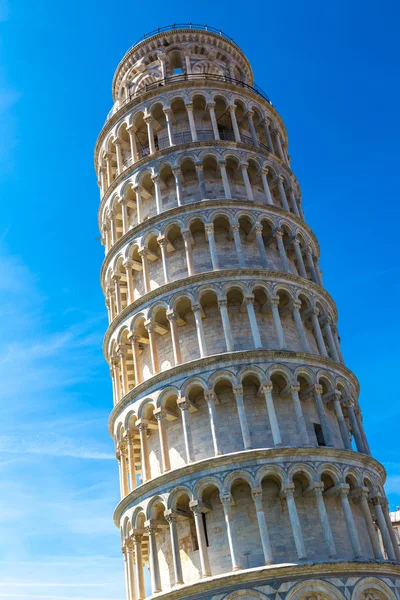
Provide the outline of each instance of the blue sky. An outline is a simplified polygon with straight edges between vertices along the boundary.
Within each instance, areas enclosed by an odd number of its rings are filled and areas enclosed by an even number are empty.
[[[172,4],[154,0],[151,6],[132,1],[0,0],[0,268],[0,599],[81,600],[124,600],[124,579],[119,534],[111,519],[118,497],[118,471],[106,425],[112,401],[108,369],[101,352],[101,340],[106,327],[105,307],[98,280],[103,251],[98,241],[97,214],[99,195],[93,168],[93,146],[111,104],[110,88],[114,70],[126,49],[144,33],[173,21],[207,23],[222,28],[242,46],[253,66],[256,82],[267,91],[286,123],[293,169],[301,182],[306,218],[320,239],[325,286],[338,303],[343,354],[361,382],[365,424],[373,453],[388,470],[388,491],[393,509],[400,500],[398,369],[399,312],[396,308],[399,290],[398,177],[400,127],[399,102],[398,2],[352,0],[255,2],[250,7],[234,1],[229,4],[205,0],[195,5],[177,0]]]

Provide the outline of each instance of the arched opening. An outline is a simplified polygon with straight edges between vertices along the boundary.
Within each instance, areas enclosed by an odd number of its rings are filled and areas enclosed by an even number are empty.
[[[199,185],[197,174],[194,161],[192,158],[187,157],[182,160],[180,167],[182,179],[183,199],[185,204],[192,202],[197,202],[201,200]]]
[[[246,350],[255,348],[249,320],[244,294],[241,288],[237,287],[233,287],[228,290],[226,295],[229,318],[231,325],[231,329],[233,340],[235,350]]]
[[[196,273],[200,273],[210,271],[212,271],[212,263],[209,249],[208,240],[206,235],[204,222],[199,218],[195,218],[190,223],[189,229],[194,243],[193,248],[193,253],[194,269]]]
[[[218,426],[218,433],[221,449],[224,454],[240,451],[244,448],[236,401],[233,392],[232,383],[226,378],[219,379],[214,387],[214,391],[216,396],[216,410]]]

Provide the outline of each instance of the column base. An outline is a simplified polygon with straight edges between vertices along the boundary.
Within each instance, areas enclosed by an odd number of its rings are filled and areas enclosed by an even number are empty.
[[[232,572],[236,572],[242,570],[242,567],[238,566],[237,566],[233,568],[232,571]]]

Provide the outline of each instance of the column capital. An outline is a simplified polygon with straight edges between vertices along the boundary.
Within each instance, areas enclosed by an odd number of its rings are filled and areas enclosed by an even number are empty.
[[[241,385],[233,385],[232,387],[233,393],[235,396],[238,395],[242,395],[243,393],[243,386]]]
[[[207,403],[211,402],[215,402],[215,393],[212,391],[205,391],[204,393],[205,399]]]
[[[146,432],[148,428],[149,425],[147,420],[143,419],[140,419],[135,422],[135,425],[139,431],[143,431]]]
[[[240,225],[235,223],[231,225],[231,228],[233,232],[238,232],[240,229]]]
[[[293,310],[300,311],[302,305],[301,301],[297,300],[293,300],[291,304]]]
[[[115,147],[116,145],[116,147],[121,145],[121,139],[120,141],[117,137],[114,141],[113,139],[113,142],[112,142]]]
[[[228,108],[231,113],[236,111],[236,105],[232,104],[231,103],[228,107]]]
[[[338,490],[341,498],[347,498],[349,494],[350,490],[350,488],[349,484],[343,483],[341,484],[340,485]]]
[[[211,101],[207,103],[207,107],[210,108],[214,108],[216,104],[214,101]]]
[[[223,506],[224,510],[226,510],[230,509],[233,504],[232,498],[230,493],[226,494],[224,494],[220,495],[220,499]]]
[[[174,174],[175,178],[179,177],[180,173],[181,175],[181,171],[180,167],[174,167],[171,169],[173,174]]]
[[[111,278],[114,283],[118,282],[121,278],[121,274],[117,273],[114,273]]]
[[[181,411],[185,411],[189,409],[190,404],[186,397],[181,397],[177,399],[177,404]]]
[[[244,301],[246,305],[246,306],[250,304],[253,305],[255,300],[255,299],[254,295],[249,295],[244,297]]]
[[[126,269],[128,269],[132,267],[133,265],[133,260],[129,258],[127,259],[126,259],[122,262],[122,266]]]
[[[283,231],[279,229],[273,233],[273,236],[277,238],[282,238],[283,236]]]
[[[200,163],[196,162],[195,165],[196,172],[197,171],[203,172],[203,167],[202,163]]]
[[[154,121],[154,117],[153,119],[152,115],[147,115],[143,116],[143,119],[146,124],[149,123],[155,122]]]
[[[168,241],[166,237],[164,236],[160,236],[158,237],[157,238],[157,242],[160,247],[165,246],[168,244]]]
[[[250,164],[246,161],[241,161],[239,166],[243,169],[243,168],[247,169],[249,165]]]
[[[147,256],[149,252],[148,248],[144,247],[140,249],[139,249],[138,253],[142,258]]]
[[[227,305],[227,298],[222,298],[224,299],[218,299],[218,306],[221,307],[226,307]]]
[[[147,531],[149,534],[153,534],[157,533],[158,529],[158,527],[156,523],[155,523],[150,519],[144,523],[144,527]]]
[[[258,235],[262,234],[263,228],[262,224],[258,223],[255,224],[254,229],[256,233],[256,236],[258,233]]]
[[[214,225],[212,224],[205,224],[205,230],[207,234],[213,234],[214,232]]]
[[[268,176],[269,171],[269,167],[262,167],[261,172],[263,174],[266,176]]]
[[[133,530],[132,539],[134,542],[135,543],[141,543],[143,538],[143,533],[136,533],[135,530]]]
[[[373,506],[375,506],[379,505],[384,506],[383,498],[382,497],[379,493],[374,493],[376,494],[370,495],[370,499]]]
[[[288,483],[290,484],[284,484],[282,487],[281,495],[287,498],[288,497],[293,497],[294,495],[295,487],[293,483]]]
[[[164,516],[168,523],[170,524],[172,523],[176,523],[177,517],[178,516],[176,512],[175,512],[171,509],[166,509],[168,510],[164,511]]]
[[[171,107],[167,106],[163,107],[162,109],[165,115],[170,115],[172,111]]]
[[[155,323],[149,320],[148,320],[144,322],[144,325],[146,329],[149,333],[154,331],[156,326]]]
[[[289,388],[291,393],[298,393],[300,390],[300,384],[298,383],[293,383],[295,384],[290,384]]]
[[[269,382],[263,382],[261,385],[262,389],[264,393],[272,393],[273,388],[273,384],[270,380]]]
[[[279,296],[271,296],[268,301],[271,307],[274,306],[278,307],[280,300]]]
[[[318,384],[315,384],[312,386],[314,391],[315,392],[320,395],[322,395],[323,391],[323,389],[322,385]]]
[[[131,343],[134,344],[138,343],[140,339],[140,336],[134,332],[130,332],[127,336]]]
[[[166,312],[167,319],[171,322],[177,320],[178,316],[177,312],[172,309],[168,309]]]
[[[159,407],[153,411],[153,414],[155,418],[158,422],[165,420],[166,420],[166,410],[163,408]]]
[[[220,167],[225,167],[226,165],[226,160],[220,160],[219,159],[218,164]]]
[[[262,509],[262,505],[263,493],[261,488],[255,488],[251,490],[252,499],[256,507],[256,509]]]
[[[247,116],[250,117],[252,117],[254,115],[254,111],[252,110],[248,110],[247,112]]]
[[[193,103],[191,102],[186,103],[185,101],[185,105],[186,109],[190,111],[193,110]]]
[[[128,134],[132,133],[132,134],[136,133],[137,129],[134,125],[130,125],[126,127],[126,132],[127,130]]]
[[[201,310],[201,306],[200,303],[195,303],[194,301],[191,306],[192,307],[192,311],[194,312],[199,311]]]
[[[151,178],[154,183],[158,183],[160,179],[160,175],[157,173],[156,173],[152,175]]]

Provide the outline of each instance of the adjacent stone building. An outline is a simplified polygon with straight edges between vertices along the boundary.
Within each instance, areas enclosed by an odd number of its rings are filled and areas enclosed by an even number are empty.
[[[395,599],[400,555],[383,488],[385,470],[371,457],[358,399],[359,383],[343,359],[337,327],[337,309],[321,278],[318,241],[305,220],[299,184],[290,166],[286,126],[264,92],[254,84],[251,66],[238,45],[221,32],[205,26],[166,27],[144,37],[128,51],[117,68],[112,87],[114,103],[95,148],[95,164],[101,190],[99,224],[106,253],[100,276],[110,319],[103,346],[113,382],[114,404],[108,427],[116,445],[120,474],[121,498],[113,517],[121,532],[128,600],[140,600],[151,594],[164,599],[218,600]],[[146,592],[144,569],[150,568],[151,591]]]

